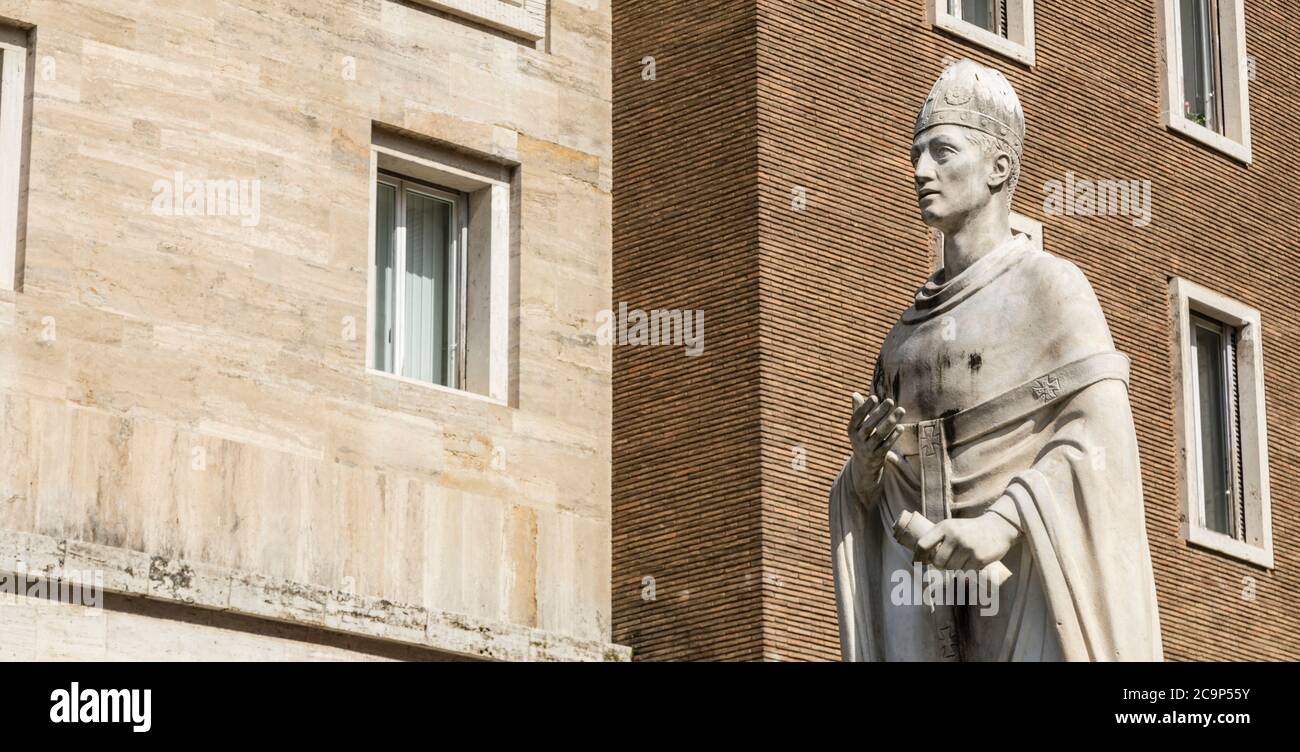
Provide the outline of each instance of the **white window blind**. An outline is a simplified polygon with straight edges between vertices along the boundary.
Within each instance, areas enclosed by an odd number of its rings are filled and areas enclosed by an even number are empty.
[[[376,190],[374,275],[373,368],[407,378],[457,388],[461,372],[457,345],[461,316],[462,199],[459,194],[386,174],[380,177]]]

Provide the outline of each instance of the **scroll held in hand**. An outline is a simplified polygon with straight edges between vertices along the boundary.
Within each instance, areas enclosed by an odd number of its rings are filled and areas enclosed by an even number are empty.
[[[910,551],[915,552],[918,540],[936,525],[922,515],[907,511],[903,511],[894,525],[893,532],[895,540]],[[1000,589],[1012,575],[1011,571],[998,560],[990,564],[981,571],[981,575],[988,578],[995,587]]]

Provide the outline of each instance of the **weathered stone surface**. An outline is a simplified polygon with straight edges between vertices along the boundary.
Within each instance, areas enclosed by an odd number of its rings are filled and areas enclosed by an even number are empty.
[[[543,46],[398,2],[216,0],[197,12],[185,4],[73,0],[62,2],[0,1],[0,16],[37,26],[37,62],[49,61],[51,74],[35,76],[25,288],[0,295],[0,560],[19,551],[40,569],[96,565],[114,590],[209,608],[255,609],[261,616],[399,635],[430,634],[427,623],[389,602],[599,645],[609,640],[609,349],[586,336],[610,292],[609,2],[554,0]],[[510,405],[492,404],[365,373],[371,128],[378,123],[520,168]],[[155,183],[179,172],[192,179],[258,180],[262,213],[256,227],[224,216],[163,217],[152,211]],[[329,611],[324,593],[353,592],[368,605]],[[347,320],[355,322],[356,338],[341,335]],[[527,645],[498,652],[524,658]],[[40,536],[20,545],[15,532]]]
[[[63,574],[80,576],[89,571],[102,585],[102,593],[140,596],[156,601],[264,620],[267,633],[275,633],[274,622],[317,628],[353,638],[385,641],[436,651],[449,657],[525,661],[630,661],[630,649],[605,642],[576,639],[566,635],[509,622],[433,609],[179,559],[166,559],[95,544],[6,531],[0,534],[0,569],[5,574],[47,574],[56,585]],[[127,618],[76,604],[60,603],[57,598],[25,598],[23,593],[0,593],[0,638],[6,629],[21,631],[45,619],[26,612],[58,615],[43,640],[63,629],[76,637],[66,648],[40,647],[35,654],[82,660],[103,658],[96,648],[77,647],[86,640],[105,647],[86,633],[84,619]],[[167,657],[182,659],[198,657],[176,648]],[[148,629],[170,630],[150,622]],[[12,654],[28,655],[26,647]]]

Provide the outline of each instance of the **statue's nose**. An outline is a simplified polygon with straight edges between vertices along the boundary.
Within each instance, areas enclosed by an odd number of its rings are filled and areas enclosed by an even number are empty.
[[[914,169],[914,182],[918,191],[924,188],[926,184],[933,180],[935,177],[933,160],[929,158],[927,154],[923,154],[916,162]]]

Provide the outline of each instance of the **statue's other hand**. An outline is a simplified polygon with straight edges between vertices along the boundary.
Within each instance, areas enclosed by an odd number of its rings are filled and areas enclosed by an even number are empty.
[[[868,399],[855,392],[853,396],[854,409],[848,428],[848,433],[853,449],[851,465],[855,490],[866,499],[872,495],[880,481],[886,456],[904,429],[898,423],[906,413],[902,407],[896,409],[892,398],[881,401],[874,394]]]
[[[1008,552],[1018,536],[1017,529],[998,514],[987,513],[975,518],[955,518],[944,520],[918,539],[914,560],[948,570],[981,570],[990,564],[1001,560]]]

